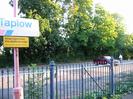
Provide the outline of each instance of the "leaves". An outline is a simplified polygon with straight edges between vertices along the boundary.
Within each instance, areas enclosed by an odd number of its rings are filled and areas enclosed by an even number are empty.
[[[21,56],[20,60],[24,61],[24,59],[29,61],[44,62],[54,59],[59,61],[62,60],[68,61],[68,59],[73,59],[75,60],[80,57],[82,59],[90,58],[91,59],[100,55],[116,55],[115,57],[119,55],[119,53],[126,54],[123,56],[128,57],[133,57],[132,52],[133,54],[132,47],[132,37],[125,35],[125,27],[123,21],[123,19],[119,14],[115,13],[111,13],[99,4],[96,4],[94,9],[93,0],[19,0],[19,4],[20,14],[27,18],[40,20],[39,21],[40,25],[40,37],[36,38],[30,38],[30,47],[26,49],[22,49],[20,50]],[[30,56],[31,58],[28,57]]]

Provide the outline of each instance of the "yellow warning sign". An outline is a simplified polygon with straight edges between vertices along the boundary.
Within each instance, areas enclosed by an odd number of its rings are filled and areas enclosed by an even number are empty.
[[[13,48],[18,48],[29,47],[29,38],[27,37],[5,37],[3,38],[4,42],[4,47]]]

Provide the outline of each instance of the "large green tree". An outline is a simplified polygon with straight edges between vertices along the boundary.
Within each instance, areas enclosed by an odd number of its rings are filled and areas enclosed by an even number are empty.
[[[113,13],[112,15],[116,22],[116,31],[118,34],[117,39],[116,37],[115,50],[115,56],[119,57],[118,56],[119,54],[123,54],[123,52],[125,48],[124,44],[125,42],[125,37],[126,39],[125,34],[125,29],[126,31],[125,27],[124,22],[123,23],[124,19],[121,15],[117,13]]]
[[[101,5],[97,4],[95,7],[95,10],[93,19],[92,23],[93,21],[93,28],[89,36],[88,46],[90,49],[91,51],[92,49],[91,54],[93,54],[95,56],[103,55],[105,54],[112,55],[113,51],[115,47],[114,44],[115,46],[115,39],[117,38],[118,34],[116,31],[116,23],[114,19],[110,13],[104,9]]]
[[[126,34],[125,36],[125,40],[123,44],[124,45],[123,52],[124,53],[122,53],[125,59],[129,59],[133,58],[133,35],[131,34]]]
[[[69,8],[68,15],[68,23],[66,24],[66,28],[65,28],[67,32],[69,42],[71,50],[72,55],[76,56],[74,57],[80,57],[80,59],[83,55],[83,58],[86,54],[87,48],[86,50],[87,46],[87,43],[89,38],[88,35],[90,33],[92,26],[92,21],[91,23],[92,15],[92,7],[93,1],[91,0],[73,0],[72,4]]]
[[[58,2],[59,1],[53,0],[19,0],[19,4],[20,12],[21,13],[25,16],[24,17],[36,19],[38,19],[40,23],[40,32],[41,32],[39,37],[37,38],[30,38],[30,47],[27,49],[21,50],[22,55],[22,58],[27,58],[28,60],[30,55],[30,59],[35,61],[37,58],[37,61],[44,61],[50,59],[55,56],[54,54],[61,46],[63,42],[63,38],[60,36],[60,32],[59,30],[63,16],[63,10]]]
[[[124,24],[122,23],[122,19],[120,15],[116,14],[112,14],[105,9],[100,5],[99,4],[93,5],[93,0],[19,0],[19,6],[20,12],[18,13],[22,15],[22,17],[31,18],[39,20],[40,24],[40,37],[30,38],[30,47],[25,49],[21,49],[20,52],[20,59],[25,62],[25,60],[32,62],[32,61],[37,62],[42,62],[47,61],[53,59],[57,59],[62,61],[66,59],[67,60],[69,60],[73,58],[75,60],[79,58],[81,59],[90,58],[92,58],[91,59],[100,55],[105,55],[103,54],[110,55],[118,54],[121,52],[126,53],[130,52],[131,46],[127,46],[127,42],[124,41],[128,37],[124,34],[125,32]],[[124,51],[127,47],[128,51]]]

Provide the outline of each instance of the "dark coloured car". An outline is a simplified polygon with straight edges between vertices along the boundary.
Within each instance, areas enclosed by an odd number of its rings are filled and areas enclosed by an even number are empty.
[[[97,65],[99,65],[110,64],[111,62],[111,56],[103,56],[99,57],[97,59],[93,60],[93,63]],[[119,64],[121,62],[119,60],[113,59],[113,61],[115,66]]]

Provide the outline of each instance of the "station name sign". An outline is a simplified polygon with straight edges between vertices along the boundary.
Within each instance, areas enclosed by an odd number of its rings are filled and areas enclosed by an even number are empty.
[[[0,36],[18,36],[33,37],[38,37],[40,32],[39,29],[39,21],[34,19],[17,18],[0,18]]]

